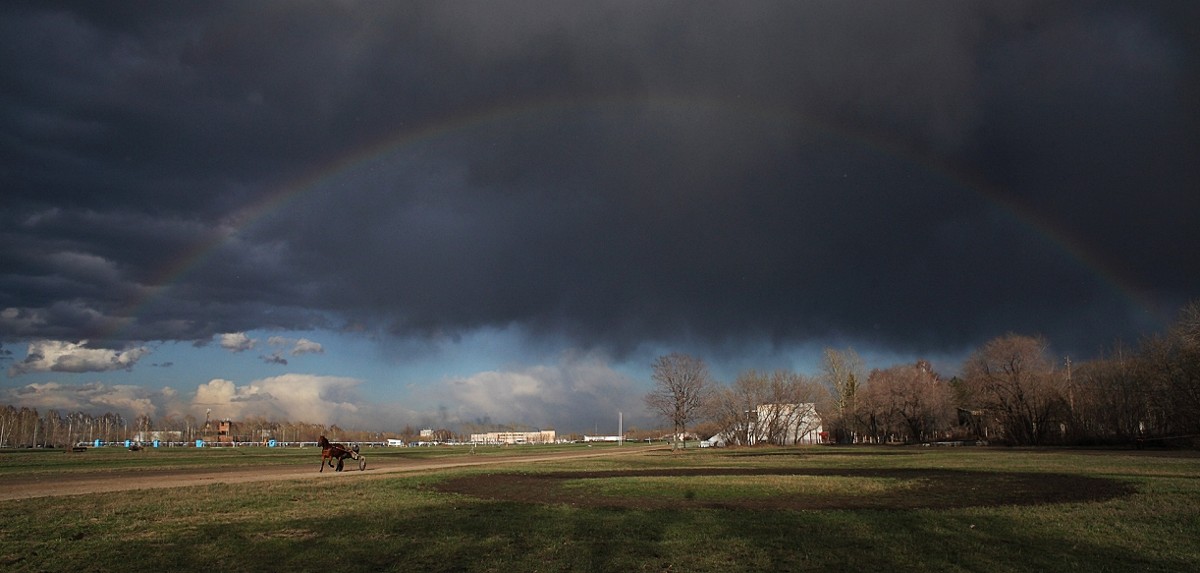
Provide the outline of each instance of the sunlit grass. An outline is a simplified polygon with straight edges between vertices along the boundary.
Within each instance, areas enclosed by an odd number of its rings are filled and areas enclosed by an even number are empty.
[[[76,453],[62,449],[36,449],[0,450],[0,478],[6,475],[51,475],[114,472],[134,472],[148,469],[159,470],[208,468],[215,469],[255,466],[316,466],[321,453],[317,447],[286,447],[272,448],[261,446],[221,447],[148,447],[134,452],[118,446],[105,446]],[[587,446],[563,445],[486,446],[456,445],[446,446],[394,448],[386,447],[363,448],[360,453],[375,461],[433,460],[468,456],[482,458],[531,456],[569,450],[583,450]],[[601,445],[600,449],[616,447]]]
[[[325,571],[930,571],[1196,571],[1200,557],[1200,459],[1192,454],[994,450],[803,449],[706,451],[481,468],[346,480],[280,481],[0,502],[0,571],[320,570]],[[848,509],[748,511],[704,508],[610,509],[551,503],[501,501],[435,491],[434,486],[452,478],[502,472],[569,472],[721,467],[896,470],[930,468],[983,472],[1026,472],[1112,478],[1135,486],[1135,493],[1101,501],[931,509]],[[761,501],[819,491],[824,497],[874,496],[918,481],[843,475],[751,475],[725,479],[704,475],[562,480],[562,487],[595,495],[642,499],[691,489],[696,495]]]

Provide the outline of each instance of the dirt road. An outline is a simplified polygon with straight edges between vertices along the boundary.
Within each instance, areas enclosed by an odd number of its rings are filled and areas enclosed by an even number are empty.
[[[351,462],[347,462],[347,470],[339,473],[331,471],[317,472],[317,462],[303,466],[279,466],[184,470],[148,470],[135,472],[54,476],[40,475],[30,477],[10,476],[0,481],[0,501],[6,500],[157,489],[213,484],[228,484],[267,481],[333,479],[359,479],[388,474],[417,472],[462,467],[565,460],[634,453],[630,450],[606,449],[599,451],[578,452],[572,451],[529,456],[482,457],[468,456],[431,460],[371,460],[365,472],[354,469]]]

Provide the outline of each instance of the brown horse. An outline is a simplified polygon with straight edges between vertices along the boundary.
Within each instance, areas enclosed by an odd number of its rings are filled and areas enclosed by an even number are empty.
[[[344,459],[349,458],[358,459],[357,452],[357,446],[352,449],[340,443],[332,443],[323,435],[318,439],[318,444],[322,449],[322,458],[319,472],[322,472],[327,463],[330,467],[334,467],[339,472],[343,470]],[[337,460],[336,468],[334,465],[334,460]]]

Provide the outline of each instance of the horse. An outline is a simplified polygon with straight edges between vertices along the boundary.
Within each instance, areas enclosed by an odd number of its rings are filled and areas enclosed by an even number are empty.
[[[333,461],[337,460],[335,471],[343,471],[344,459],[349,458],[358,459],[357,452],[357,446],[351,449],[340,443],[332,443],[323,435],[318,439],[318,444],[322,449],[322,458],[319,472],[322,472],[327,463],[330,467],[335,467]]]

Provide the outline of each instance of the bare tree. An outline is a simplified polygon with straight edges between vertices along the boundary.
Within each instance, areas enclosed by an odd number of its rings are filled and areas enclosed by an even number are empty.
[[[940,379],[929,362],[922,360],[914,364],[900,365],[872,372],[858,402],[859,418],[877,442],[885,441],[891,437],[899,437],[907,442],[931,439],[937,431],[948,426],[951,419],[951,405],[949,388]]]
[[[645,404],[653,411],[661,415],[672,423],[674,435],[672,448],[676,449],[683,438],[688,424],[707,402],[712,388],[712,382],[706,365],[701,359],[685,354],[674,353],[658,357],[652,365],[652,378],[656,385],[655,389],[644,397]]]
[[[8,405],[0,412],[0,447],[11,447],[10,442],[12,438],[12,431],[15,426],[18,419],[18,413],[14,406]]]
[[[794,444],[801,440],[810,439],[810,434],[816,431],[819,424],[819,417],[815,411],[815,405],[821,392],[818,384],[814,383],[804,376],[788,370],[776,370],[770,376],[767,386],[768,392],[764,401],[756,408],[755,437],[770,444],[779,445]]]
[[[860,383],[864,380],[864,362],[853,349],[841,351],[825,348],[822,363],[822,378],[830,392],[832,400],[831,424],[836,442],[853,442],[859,429],[854,416]]]
[[[1035,445],[1045,442],[1056,422],[1060,422],[1066,406],[1061,390],[1062,384],[1047,351],[1047,344],[1039,338],[1010,334],[990,341],[968,358],[963,368],[966,381],[978,406],[988,410],[1000,423],[1010,441],[1019,444]]]
[[[767,378],[752,369],[739,374],[731,386],[720,386],[715,389],[709,402],[708,415],[714,421],[718,433],[722,434],[727,442],[738,445],[748,445],[752,443],[751,431],[755,409],[767,399]]]
[[[1074,395],[1071,404],[1072,438],[1077,441],[1088,442],[1118,442],[1131,443],[1147,430],[1147,426],[1154,417],[1153,398],[1150,385],[1142,376],[1143,370],[1138,361],[1119,348],[1109,357],[1081,363],[1072,376]]]
[[[707,411],[717,430],[729,444],[752,445],[756,443],[766,443],[779,445],[794,444],[801,440],[816,439],[813,434],[821,422],[814,405],[824,398],[824,391],[819,384],[797,373],[786,370],[777,370],[769,374],[749,370],[741,373],[731,386],[718,386],[713,393]]]
[[[136,431],[135,434],[139,440],[149,440],[153,426],[152,418],[146,414],[142,414],[135,417],[134,426]]]
[[[1182,310],[1179,319],[1165,335],[1155,337],[1144,342],[1141,351],[1141,362],[1140,375],[1153,394],[1150,419],[1145,421],[1151,432],[1160,436],[1178,438],[1200,443],[1200,301],[1191,303]]]

